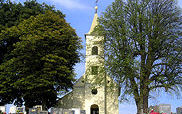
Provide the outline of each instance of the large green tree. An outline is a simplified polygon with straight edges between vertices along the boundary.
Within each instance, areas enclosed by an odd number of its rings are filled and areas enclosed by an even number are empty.
[[[182,38],[182,22],[181,11],[177,4],[176,0],[115,0],[106,10],[99,19],[99,24],[95,30],[98,35],[103,35],[105,38],[105,52],[107,72],[118,82],[121,87],[121,98],[127,100],[128,96],[133,96],[137,107],[137,113],[141,113],[141,109],[143,109],[144,113],[147,113],[148,105],[148,100],[152,92],[159,89],[163,89],[166,91],[173,91],[177,92],[181,89],[182,85]]]
[[[31,0],[24,2],[24,4],[12,2],[10,0],[4,1],[5,0],[0,0],[0,32],[2,32],[4,30],[13,26],[16,26],[25,19],[27,19],[31,16],[34,16],[40,14],[45,14],[46,11],[52,11],[58,14],[62,17],[64,17],[64,16],[60,11],[56,11],[54,8],[54,7],[44,4],[40,4],[35,0]],[[21,93],[16,91],[19,91],[17,90],[13,90],[11,84],[12,83],[10,80],[6,80],[2,74],[0,77],[0,100],[0,105],[3,105],[7,103],[11,103],[15,100],[13,99],[18,99],[19,102],[21,100],[14,96],[20,96]],[[6,62],[6,61],[11,58],[8,58],[11,51],[14,49],[13,44],[19,41],[19,34],[16,33],[12,38],[8,32],[6,36],[6,38],[0,38],[0,65]]]
[[[3,61],[0,65],[0,81],[1,79],[0,88],[1,104],[12,103],[15,99],[15,104],[20,105],[25,102],[25,107],[31,107],[37,104],[42,104],[44,109],[46,109],[52,106],[56,103],[57,96],[58,94],[66,91],[71,88],[74,80],[74,71],[73,66],[80,60],[79,57],[80,56],[79,49],[81,49],[80,38],[76,35],[75,31],[65,20],[63,15],[60,15],[61,13],[49,11],[45,11],[44,13],[36,16],[32,16],[26,20],[20,22],[17,26],[13,26],[5,29],[1,31],[0,36],[0,40],[2,45],[6,47],[7,51],[4,55]]]

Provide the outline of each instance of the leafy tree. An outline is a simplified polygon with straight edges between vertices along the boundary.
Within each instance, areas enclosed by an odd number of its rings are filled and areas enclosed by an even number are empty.
[[[177,92],[181,89],[182,81],[181,68],[182,70],[182,37],[181,39],[182,31],[182,22],[181,11],[177,4],[178,3],[174,0],[115,0],[106,10],[99,19],[99,24],[95,29],[97,35],[103,35],[105,38],[105,47],[107,72],[119,83],[122,89],[121,94],[122,100],[128,100],[129,96],[131,96],[134,98],[137,108],[137,113],[141,113],[140,112],[142,108],[146,114],[147,113],[148,105],[148,100],[151,96],[151,92],[163,89],[167,92]]]
[[[44,4],[46,3],[40,4],[35,1],[37,0],[30,0],[23,3],[25,4],[18,3],[18,4],[14,2],[14,3],[9,0],[6,1],[2,0],[0,2],[0,29],[1,33],[4,29],[6,32],[6,29],[12,27],[12,26],[16,26],[21,22],[26,19],[27,19],[32,16],[35,16],[39,14],[45,14],[47,10],[48,11],[52,11],[57,14],[62,18],[65,16],[59,11],[55,11],[54,7]],[[15,99],[20,102],[20,101],[23,102],[17,97],[15,96],[21,96],[21,90],[19,93],[19,89],[17,89],[13,88],[12,83],[13,80],[9,80],[6,75],[8,75],[4,72],[2,72],[0,70],[0,104],[3,105],[9,103],[13,103],[14,99]],[[10,29],[12,30],[11,34],[10,34],[7,32],[6,36],[0,38],[0,65],[2,65],[6,63],[10,59],[10,54],[11,52],[14,48],[14,46],[12,45],[21,40],[19,38],[21,34],[13,31],[17,31],[16,28],[17,27],[15,27]],[[16,104],[19,105],[19,104],[20,103]]]
[[[56,11],[53,6],[50,6],[44,3],[42,4],[37,3],[36,0],[31,0],[24,2],[24,5],[23,5],[20,3],[13,3],[9,0],[5,1],[7,2],[1,1],[0,2],[0,29],[1,31],[7,28],[18,25],[21,22],[25,19],[27,19],[32,16],[35,16],[39,14],[45,14],[46,11],[52,11],[58,14],[62,17],[64,17],[64,15],[59,11],[60,10]],[[17,42],[17,40],[13,39],[5,40],[7,39],[0,39],[0,63],[1,65],[4,60],[5,62],[5,55],[9,53],[10,52],[12,48],[12,44]]]
[[[14,26],[3,31],[0,35],[0,39],[15,39],[18,41],[13,44],[13,48],[7,56],[7,60],[1,64],[0,68],[1,76],[7,80],[11,82],[10,86],[19,93],[19,96],[14,96],[18,98],[16,99],[16,103],[21,105],[24,101],[26,107],[31,107],[37,104],[42,104],[44,110],[52,106],[56,103],[57,96],[58,94],[66,91],[71,88],[73,84],[74,78],[73,72],[74,72],[73,66],[80,60],[79,58],[80,54],[77,50],[81,49],[80,38],[76,34],[74,29],[67,23],[63,17],[53,12],[49,11],[44,14],[40,14],[37,16],[33,16],[28,19],[21,22],[18,26]]]

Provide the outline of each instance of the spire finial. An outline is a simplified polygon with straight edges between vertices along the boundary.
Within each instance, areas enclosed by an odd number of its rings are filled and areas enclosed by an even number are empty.
[[[96,2],[95,11],[96,9],[95,13],[97,13],[98,5],[97,7],[98,3],[98,0],[96,0],[95,4]]]

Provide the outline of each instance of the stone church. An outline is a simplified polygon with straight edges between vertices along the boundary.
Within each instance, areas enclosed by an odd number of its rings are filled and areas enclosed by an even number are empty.
[[[75,108],[86,111],[86,114],[119,114],[119,100],[118,102],[119,90],[117,84],[113,81],[111,77],[107,75],[104,71],[104,45],[103,43],[104,37],[100,36],[98,37],[91,35],[91,33],[96,25],[97,25],[97,17],[98,19],[97,10],[97,5],[95,8],[95,13],[94,17],[90,30],[86,35],[85,33],[86,43],[86,51],[85,72],[83,76],[74,84],[73,89],[72,91],[61,98],[59,100],[57,106],[59,108],[67,109],[71,109]]]

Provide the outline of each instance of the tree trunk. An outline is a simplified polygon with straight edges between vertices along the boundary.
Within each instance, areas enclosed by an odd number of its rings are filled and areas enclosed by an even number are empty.
[[[148,113],[148,100],[149,94],[148,81],[148,77],[150,76],[145,75],[144,79],[144,83],[143,86],[144,84],[143,89],[143,99],[142,97],[143,101],[143,106],[142,104],[143,108],[142,106],[143,109],[143,112],[146,114]]]
[[[142,105],[140,104],[142,104],[141,99],[141,98],[142,97],[138,96],[133,97],[135,98],[135,102],[137,107],[137,114],[141,114]]]
[[[141,114],[141,103],[139,103],[140,101],[137,102],[136,100],[137,112],[137,114]]]
[[[143,97],[143,112],[146,114],[148,113],[148,94],[144,94]]]
[[[47,109],[46,105],[46,101],[43,97],[42,100],[42,110],[46,110]]]

